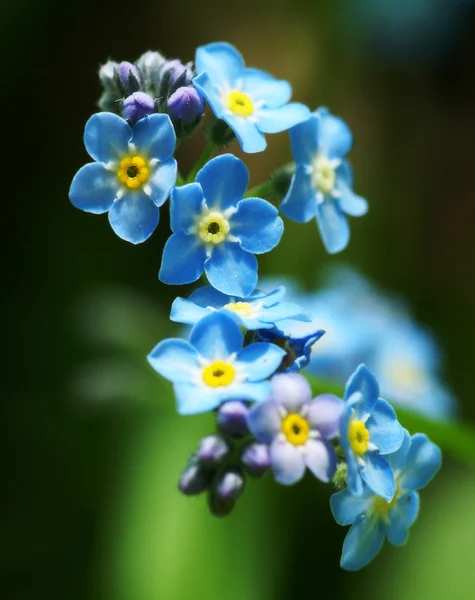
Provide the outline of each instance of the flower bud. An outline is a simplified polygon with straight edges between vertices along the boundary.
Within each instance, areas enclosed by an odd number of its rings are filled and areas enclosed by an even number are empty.
[[[233,469],[228,469],[219,474],[215,479],[208,498],[209,508],[213,515],[220,517],[228,515],[234,507],[237,498],[243,493],[245,485],[245,480],[243,475],[239,470]]]
[[[159,52],[152,51],[148,51],[139,58],[136,64],[141,73],[145,90],[153,96],[157,98],[159,94],[160,72],[166,60]]]
[[[117,66],[116,71],[119,84],[124,94],[129,95],[137,91],[141,88],[141,81],[140,74],[136,66],[129,62],[123,61]]]
[[[112,91],[117,91],[117,87],[115,79],[116,74],[116,70],[119,64],[113,61],[109,61],[101,66],[99,72],[99,78],[101,83],[105,90]]]
[[[244,450],[241,456],[241,462],[251,477],[261,477],[269,467],[271,462],[270,459],[269,447],[265,444],[255,443],[250,443]]]
[[[122,116],[126,119],[134,123],[144,117],[154,112],[155,112],[155,103],[152,97],[143,92],[135,92],[124,100],[122,107]]]
[[[203,113],[204,109],[204,101],[193,86],[189,86],[187,87],[181,87],[174,92],[169,98],[167,104],[167,111],[172,119],[173,121],[181,119],[184,124],[190,124],[197,120]]]
[[[174,59],[165,62],[161,68],[160,77],[160,97],[168,98],[172,94],[179,88],[192,85],[193,73],[190,62],[185,65],[178,59]]]
[[[197,458],[200,463],[208,468],[217,466],[225,461],[231,453],[231,449],[224,439],[217,435],[209,435],[201,440],[197,454]]]
[[[201,465],[195,462],[191,462],[186,468],[181,475],[178,482],[178,488],[184,495],[195,495],[201,493],[209,487],[214,473],[208,470]]]
[[[249,433],[247,422],[247,417],[249,410],[245,403],[238,401],[229,401],[222,404],[219,409],[217,419],[218,426],[222,433],[231,437],[243,437]]]

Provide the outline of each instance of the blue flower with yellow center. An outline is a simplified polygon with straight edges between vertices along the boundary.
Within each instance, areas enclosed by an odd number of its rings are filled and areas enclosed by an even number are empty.
[[[179,414],[194,414],[212,410],[226,400],[264,401],[270,392],[270,382],[265,380],[272,375],[278,367],[284,354],[283,350],[271,344],[263,343],[254,343],[243,348],[243,335],[238,325],[230,315],[222,312],[215,312],[204,317],[192,329],[189,341],[178,339],[168,339],[159,343],[148,356],[148,361],[155,370],[173,383]]]
[[[280,207],[281,212],[289,218],[297,222],[308,222],[315,216],[326,251],[336,253],[346,248],[350,238],[349,226],[346,215],[357,217],[365,214],[368,209],[367,201],[352,191],[353,179],[352,170],[345,158],[352,146],[353,140],[351,131],[343,120],[330,114],[327,109],[319,108],[307,121],[296,126],[290,130],[291,145],[296,167],[289,190]]]
[[[375,494],[364,484],[361,496],[356,498],[348,488],[332,495],[330,502],[333,515],[338,524],[351,527],[344,541],[341,562],[343,568],[353,571],[364,567],[378,554],[386,537],[393,546],[401,546],[407,541],[409,529],[417,518],[420,503],[418,490],[424,487],[433,477],[441,466],[441,453],[439,448],[428,439],[426,435],[418,433],[411,437],[405,429],[403,443],[396,452],[386,457],[395,479],[396,485],[395,492],[390,502]]]
[[[96,162],[86,164],[77,173],[73,179],[70,189],[69,196],[73,205],[87,212],[98,214],[108,212],[109,221],[114,232],[121,238],[134,244],[142,243],[152,234],[159,222],[159,207],[164,204],[176,182],[177,164],[173,156],[176,140],[174,129],[169,117],[164,114],[156,114],[140,119],[132,129],[125,120],[112,113],[104,112],[93,115],[86,124],[84,138],[86,150]]]
[[[253,255],[268,252],[278,244],[283,232],[283,223],[276,208],[261,198],[243,198],[249,179],[247,168],[242,161],[229,153],[212,159],[198,172],[195,182],[172,190],[170,209],[170,223],[173,233],[166,243],[163,252],[159,279],[168,284],[183,284],[195,282],[205,272],[211,285],[225,295],[246,297],[252,293],[257,283],[257,258]]]
[[[306,120],[311,112],[305,105],[298,103],[289,103],[292,91],[290,84],[286,81],[278,80],[266,72],[252,68],[246,68],[243,58],[236,48],[226,42],[216,42],[197,48],[195,62],[197,76],[192,80],[195,86],[205,98],[217,118],[224,120],[235,133],[243,150],[250,153],[263,151],[266,147],[265,133],[277,133],[288,129]]]
[[[340,443],[345,453],[348,469],[348,488],[353,495],[360,496],[364,493],[364,483],[375,493],[390,503],[396,490],[396,485],[393,472],[384,456],[392,453],[399,449],[403,441],[404,431],[398,421],[395,413],[391,406],[379,396],[379,386],[373,374],[364,365],[360,365],[348,381],[345,391],[345,406],[340,425]]]

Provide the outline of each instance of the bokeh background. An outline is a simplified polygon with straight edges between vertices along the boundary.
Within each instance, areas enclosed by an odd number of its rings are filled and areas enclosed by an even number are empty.
[[[106,59],[134,60],[150,48],[190,61],[197,45],[221,39],[237,44],[249,63],[293,82],[294,97],[314,108],[323,104],[347,120],[357,138],[352,157],[357,191],[371,201],[369,216],[352,221],[352,241],[341,257],[386,289],[407,297],[418,320],[435,333],[445,352],[445,378],[459,399],[462,419],[475,423],[472,377],[475,356],[474,277],[475,170],[472,163],[475,134],[475,3],[470,0],[275,0],[271,2],[139,2],[86,0],[69,4],[55,0],[6,2],[0,5],[4,164],[2,170],[4,351],[3,422],[2,588],[11,599],[190,600],[284,600],[301,597],[416,599],[472,598],[475,581],[475,480],[473,466],[447,456],[443,471],[422,497],[423,509],[406,549],[387,548],[363,573],[347,574],[337,567],[344,530],[333,522],[328,506],[328,490],[310,477],[292,490],[274,485],[270,477],[251,484],[232,516],[221,521],[208,515],[203,498],[185,499],[175,489],[176,479],[199,438],[213,428],[210,416],[176,417],[170,387],[148,368],[143,357],[158,340],[174,332],[166,316],[176,291],[157,282],[161,248],[169,232],[165,209],[159,231],[145,244],[134,248],[112,234],[106,219],[75,211],[67,199],[71,177],[87,159],[81,135],[100,93],[96,70]],[[279,248],[259,261],[261,274],[292,274],[311,290],[320,271],[335,260],[324,253],[314,223],[302,225],[286,222],[286,234]],[[270,137],[267,153],[245,157],[255,185],[290,157],[286,133]],[[178,158],[186,171],[197,156],[203,141],[199,136],[181,146]]]

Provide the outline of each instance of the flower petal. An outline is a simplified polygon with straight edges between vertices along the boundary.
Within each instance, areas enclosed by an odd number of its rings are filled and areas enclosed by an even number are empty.
[[[353,142],[353,137],[351,131],[346,123],[341,118],[328,114],[324,116],[320,117],[318,125],[318,137],[319,145],[330,159],[335,158],[343,158],[351,149]]]
[[[411,490],[420,489],[424,487],[434,476],[441,466],[442,459],[441,452],[438,446],[431,442],[425,434],[418,433],[412,436],[411,443],[406,459],[406,463],[400,478],[400,485],[404,488]]]
[[[272,401],[265,401],[254,405],[250,410],[247,417],[248,426],[251,432],[260,443],[270,444],[281,430],[281,417],[276,403]]]
[[[311,401],[308,408],[306,417],[312,429],[317,429],[324,438],[330,439],[339,435],[340,421],[344,408],[344,404],[342,400],[336,396],[331,394],[321,394]]]
[[[395,546],[403,545],[407,541],[408,533],[408,529],[414,522],[418,515],[420,503],[419,494],[415,491],[400,497],[395,506],[391,509],[389,514],[390,520],[390,525],[387,534],[389,542]]]
[[[177,410],[180,415],[186,415],[202,413],[212,410],[221,404],[221,397],[208,388],[201,387],[187,382],[174,383],[174,391],[176,398],[177,406]]]
[[[200,185],[196,183],[192,183],[186,185],[174,188],[171,195],[170,208],[170,227],[174,233],[182,232],[187,234],[191,228],[195,225],[197,217],[201,212],[204,201],[203,192]]]
[[[172,304],[170,315],[170,320],[174,322],[192,325],[196,324],[200,319],[209,314],[209,309],[199,306],[188,299],[177,297]]]
[[[292,152],[296,165],[310,165],[313,161],[318,150],[318,127],[319,119],[315,114],[311,114],[307,120],[291,128],[289,133],[290,137]]]
[[[284,199],[279,208],[282,213],[289,218],[297,222],[302,223],[310,221],[317,213],[317,191],[313,185],[310,174],[304,165],[298,166],[293,175],[290,187]]]
[[[380,454],[384,455],[392,453],[399,449],[404,439],[404,431],[397,419],[396,413],[390,405],[384,400],[380,398],[375,404],[366,425],[370,435],[370,441],[376,445]]]
[[[123,197],[115,201],[109,212],[109,221],[112,228],[119,237],[134,244],[141,243],[148,239],[158,225],[159,219],[159,210],[148,196],[142,191],[126,192]]]
[[[223,119],[226,112],[226,107],[223,101],[222,93],[219,88],[207,73],[203,72],[201,74],[193,79],[193,84],[200,94],[208,103],[212,111],[217,118]]]
[[[161,266],[158,277],[164,283],[173,285],[191,283],[197,280],[202,274],[206,257],[206,253],[204,248],[198,241],[195,235],[186,235],[180,232],[172,234],[166,243],[163,250]]]
[[[360,569],[370,563],[380,551],[384,541],[385,531],[385,526],[379,519],[363,519],[352,525],[344,541],[340,564],[342,568],[351,571],[355,571]]]
[[[305,445],[305,462],[307,466],[318,479],[326,483],[331,481],[336,472],[337,460],[336,454],[332,444],[324,440],[315,440],[309,439]]]
[[[393,471],[386,460],[376,452],[367,452],[364,457],[365,465],[361,471],[361,476],[363,480],[374,493],[383,498],[388,502],[393,499],[396,488]]]
[[[278,108],[262,108],[256,114],[258,129],[264,133],[279,133],[307,120],[310,115],[310,111],[308,107],[300,103],[290,103]]]
[[[159,162],[151,174],[149,181],[147,182],[151,189],[150,197],[156,206],[159,207],[163,205],[168,198],[176,182],[177,172],[177,163],[175,159],[169,159],[163,162]]]
[[[273,344],[261,342],[256,342],[247,346],[240,351],[236,358],[236,362],[246,375],[246,379],[250,381],[258,381],[270,377],[277,369],[280,365],[283,358],[286,354],[284,350]]]
[[[311,320],[307,312],[300,306],[292,302],[277,302],[275,305],[261,308],[260,313],[258,318],[260,319],[269,326],[271,326],[275,323],[281,320],[295,319],[299,321],[310,322]]]
[[[403,429],[403,441],[401,445],[398,450],[384,457],[388,463],[391,467],[394,472],[401,470],[404,466],[406,462],[407,454],[411,445],[411,437],[409,433],[406,429]]]
[[[337,202],[330,197],[326,197],[323,202],[317,203],[316,210],[316,214],[317,224],[326,250],[331,254],[337,253],[345,249],[348,244],[350,237],[349,226],[345,215],[339,207]]]
[[[195,67],[198,74],[205,72],[215,85],[221,85],[232,82],[240,75],[244,65],[244,60],[242,56],[236,48],[230,44],[225,42],[215,42],[197,48],[195,56]]]
[[[219,312],[214,312],[201,319],[195,326],[190,335],[190,342],[197,350],[201,355],[211,361],[218,360],[225,360],[231,355],[240,351],[243,343],[243,336],[239,327],[232,318],[225,313]]]
[[[248,171],[244,163],[232,154],[224,154],[211,159],[198,173],[195,181],[201,185],[206,203],[211,210],[224,210],[230,207],[234,207],[243,197],[247,188],[249,177]]]
[[[100,163],[88,163],[79,170],[74,177],[69,192],[69,197],[72,204],[76,207],[84,211],[96,214],[101,214],[106,212],[111,208],[120,186],[116,174],[109,171]]]
[[[159,342],[147,357],[149,364],[160,374],[174,383],[179,382],[187,381],[194,377],[199,368],[198,357],[198,353],[188,341],[172,338]]]
[[[94,160],[105,163],[116,160],[123,155],[128,153],[129,148],[128,144],[132,137],[132,130],[126,121],[117,115],[109,112],[101,112],[92,115],[86,123],[84,137],[84,143],[87,151]]]
[[[338,186],[339,195],[337,200],[341,210],[348,215],[356,217],[362,216],[368,212],[368,203],[366,199],[357,195],[349,188],[345,186]]]
[[[284,80],[278,80],[268,73],[254,68],[246,68],[242,74],[240,74],[240,79],[242,83],[241,91],[247,94],[254,102],[260,100],[265,102],[265,106],[271,108],[276,108],[285,104],[290,100],[292,93],[291,84]]]
[[[288,412],[300,412],[304,404],[308,403],[311,399],[312,393],[310,385],[304,376],[297,373],[282,373],[274,376],[271,381],[271,399],[280,405]]]
[[[232,234],[237,237],[242,248],[246,251],[255,254],[260,254],[268,252],[278,244],[283,234],[283,224],[282,220],[278,215],[278,210],[268,202],[259,198],[249,198],[240,201],[237,206],[237,211],[232,218]]]
[[[271,466],[273,471],[275,480],[284,485],[292,485],[299,481],[303,476],[305,472],[305,464],[303,456],[297,448],[291,444],[285,441],[275,440],[270,447]]]
[[[243,151],[247,153],[255,153],[260,152],[266,149],[267,143],[264,135],[260,130],[257,124],[253,120],[243,117],[226,114],[220,116],[229,126],[234,132]]]
[[[150,158],[156,158],[160,161],[166,161],[171,158],[174,152],[176,143],[176,135],[169,116],[163,113],[149,115],[138,121],[133,128],[133,134],[132,141],[139,153],[145,153]]]
[[[368,513],[371,506],[373,494],[372,493],[357,497],[351,494],[347,488],[339,492],[333,494],[330,498],[330,505],[333,516],[336,522],[340,525],[345,526],[353,524]]]
[[[213,249],[211,256],[205,263],[205,271],[209,281],[213,287],[222,292],[229,295],[234,296],[246,297],[253,291],[257,283],[257,260],[254,255],[244,250],[236,243],[224,243]]]
[[[259,403],[267,400],[270,393],[270,382],[266,380],[267,381],[253,382],[241,382],[235,386],[236,393],[229,399],[253,401]]]
[[[345,400],[347,400],[354,394],[359,392],[362,396],[361,401],[358,407],[360,414],[365,413],[370,413],[379,397],[379,388],[378,383],[373,373],[362,363],[355,371],[349,379],[346,385],[345,392]]]

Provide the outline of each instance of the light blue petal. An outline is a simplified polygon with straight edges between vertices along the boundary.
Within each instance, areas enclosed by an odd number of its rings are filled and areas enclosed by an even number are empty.
[[[333,254],[337,253],[345,249],[348,244],[350,237],[350,231],[346,216],[340,209],[336,201],[327,196],[323,202],[317,203],[316,214],[317,224],[325,247],[328,253]]]
[[[380,520],[374,519],[364,519],[352,525],[344,541],[340,564],[342,568],[351,571],[355,571],[360,569],[370,563],[380,551],[384,541],[385,533],[385,526]]]
[[[87,151],[94,160],[105,163],[118,160],[130,150],[128,144],[132,136],[132,130],[126,121],[117,115],[109,112],[102,112],[92,115],[85,125],[84,142]]]
[[[397,419],[396,413],[390,405],[384,400],[379,398],[371,411],[371,415],[366,423],[366,427],[370,435],[370,441],[376,445],[380,454],[384,455],[392,453],[399,449],[404,439],[404,431]]]
[[[310,111],[308,107],[300,103],[290,103],[278,108],[262,108],[256,114],[258,129],[264,133],[279,133],[307,120],[310,115]]]
[[[172,338],[160,342],[151,352],[147,357],[149,363],[159,374],[173,382],[187,381],[193,378],[199,368],[198,358],[198,354],[196,350],[188,341]]]
[[[313,185],[310,174],[304,165],[299,165],[292,178],[291,184],[286,196],[280,206],[280,210],[284,215],[293,220],[300,223],[304,223],[310,221],[317,213],[317,191]]]
[[[177,406],[177,410],[180,415],[186,415],[202,413],[212,410],[221,404],[221,397],[212,390],[195,385],[191,383],[183,382],[174,384],[174,391],[176,398]]]
[[[253,382],[243,382],[235,385],[236,391],[231,399],[246,400],[256,402],[263,402],[269,398],[270,390],[270,382],[266,380],[267,381]]]
[[[282,220],[278,215],[278,210],[268,202],[259,198],[249,198],[240,201],[237,206],[237,211],[232,218],[232,234],[239,239],[239,242],[243,250],[256,254],[261,254],[272,250],[279,242],[283,233],[283,224]]]
[[[318,128],[319,118],[313,113],[307,120],[291,128],[289,133],[290,137],[292,152],[296,165],[311,165],[318,151]]]
[[[236,361],[239,366],[246,375],[247,380],[252,381],[258,381],[270,377],[277,369],[280,365],[283,358],[286,354],[284,350],[273,344],[261,342],[256,342],[247,346],[240,351],[237,356]]]
[[[385,459],[376,452],[368,452],[363,456],[366,464],[361,471],[361,476],[363,480],[372,491],[389,502],[393,499],[396,488],[393,471]]]
[[[345,448],[345,454],[347,461],[347,465],[348,469],[347,476],[348,489],[350,490],[351,494],[358,497],[362,496],[364,492],[364,488],[363,481],[361,475],[361,469],[356,460],[356,458],[352,451],[348,449],[347,443],[341,441],[341,445]]]
[[[172,191],[170,205],[170,226],[173,232],[178,233],[178,232],[187,233],[196,223],[197,218],[201,213],[202,208],[204,201],[203,192],[200,185],[196,183],[192,183],[184,186],[177,187]]]
[[[248,171],[244,163],[232,154],[224,154],[211,159],[198,173],[196,177],[196,182],[200,184],[208,207],[212,210],[224,210],[230,207],[235,207],[243,197],[247,188],[249,177]]]
[[[108,211],[111,208],[120,186],[116,174],[106,170],[103,164],[99,163],[89,163],[82,167],[76,174],[73,179],[69,192],[69,197],[72,204],[76,207],[84,211],[96,214],[101,214]]]
[[[221,116],[221,117],[230,127],[234,132],[243,151],[247,153],[255,153],[260,152],[266,149],[267,143],[264,135],[255,123],[248,118],[225,114]]]
[[[206,257],[206,253],[204,248],[199,242],[196,236],[182,233],[173,233],[165,244],[162,256],[161,266],[158,278],[164,283],[173,285],[191,283],[197,280],[202,274]]]
[[[305,463],[312,473],[316,477],[322,482],[327,483],[331,481],[335,475],[337,464],[337,459],[335,451],[332,444],[326,440],[314,439],[316,440],[311,439],[306,442],[304,454]]]
[[[354,394],[358,392],[363,396],[358,408],[361,416],[365,413],[370,413],[379,397],[379,388],[378,383],[373,373],[363,364],[361,364],[350,377],[346,385],[345,392],[345,400],[347,400]]]
[[[231,297],[220,292],[211,286],[209,285],[195,289],[189,297],[189,300],[202,307],[212,307],[217,309],[232,301],[239,301],[241,298]]]
[[[353,186],[354,181],[353,172],[351,166],[347,160],[342,160],[336,171],[336,178],[337,182],[340,182],[348,188],[351,189]]]
[[[338,186],[339,197],[337,199],[341,210],[348,215],[356,217],[362,216],[366,214],[368,210],[368,204],[366,199],[353,193],[352,190],[344,186]]]
[[[159,207],[163,205],[168,198],[176,182],[177,174],[177,163],[175,159],[170,159],[163,162],[159,162],[152,172],[149,181],[147,182],[151,189],[150,197],[156,206]]]
[[[257,260],[254,255],[245,251],[236,243],[224,243],[213,249],[211,257],[205,262],[205,271],[209,281],[215,288],[223,293],[233,296],[239,296],[244,298],[253,291],[257,283]]]
[[[330,439],[339,435],[341,417],[344,409],[344,402],[338,397],[331,394],[321,394],[312,400],[308,407],[306,416],[311,428],[316,430],[325,438]]]
[[[347,124],[341,118],[330,115],[319,118],[318,131],[318,139],[320,147],[330,159],[335,158],[343,158],[351,149],[353,142],[353,136]]]
[[[408,494],[401,496],[394,507],[390,511],[389,515],[390,519],[390,525],[387,532],[387,536],[390,543],[395,546],[403,545],[407,541],[409,528],[415,521],[418,515],[420,503],[419,493],[412,492]]]
[[[373,493],[367,493],[360,497],[357,497],[351,494],[347,488],[339,492],[333,494],[330,498],[330,507],[335,521],[340,525],[345,526],[350,525],[361,519],[368,513],[372,503]]]
[[[171,158],[174,152],[176,143],[176,135],[169,116],[163,113],[149,115],[138,121],[133,128],[133,132],[132,143],[136,146],[138,153],[145,153],[149,159],[156,158],[160,161],[166,161]]]
[[[224,118],[224,114],[227,109],[223,102],[222,95],[213,81],[208,75],[208,74],[204,72],[193,79],[193,84],[200,94],[208,103],[212,111],[216,117],[222,119]]]
[[[119,237],[134,244],[141,243],[148,239],[158,225],[159,219],[159,210],[148,196],[142,191],[135,191],[131,192],[126,192],[123,197],[115,201],[109,212],[109,221],[112,228]]]
[[[170,320],[175,322],[192,325],[196,324],[199,320],[208,314],[210,311],[192,302],[188,299],[177,297],[174,301],[171,308]]]
[[[406,429],[403,429],[403,441],[401,445],[398,450],[384,457],[388,463],[391,467],[394,472],[401,470],[404,466],[406,462],[407,454],[411,445],[411,437],[409,433]]]
[[[425,434],[418,433],[412,436],[410,448],[407,455],[405,467],[400,478],[400,486],[409,490],[415,490],[423,488],[434,476],[441,467],[442,457],[439,447],[432,443]]]
[[[218,312],[214,312],[206,316],[197,323],[190,334],[190,342],[197,350],[201,355],[211,361],[220,360],[225,360],[232,354],[240,351],[243,343],[243,335],[239,327],[231,317],[224,313]]]
[[[255,102],[260,100],[265,102],[265,106],[272,108],[276,108],[285,104],[290,100],[292,92],[291,84],[284,80],[277,80],[271,75],[263,71],[253,68],[246,68],[244,72],[239,76],[242,83],[241,90],[248,95]]]
[[[283,298],[285,296],[286,290],[285,286],[281,285],[270,293],[266,294],[257,290],[252,294],[251,298],[259,299],[263,302],[264,306],[269,307],[274,304],[280,302]]]
[[[281,320],[293,319],[306,322],[311,322],[311,319],[304,309],[300,306],[292,302],[279,302],[272,306],[261,308],[261,313],[259,317],[261,320],[269,325],[271,325]]]
[[[239,77],[244,67],[244,61],[242,56],[236,48],[230,44],[225,42],[215,42],[197,48],[195,56],[195,67],[198,74],[206,72],[215,85],[222,85],[227,82],[232,83]]]
[[[258,441],[262,443],[269,444],[273,441],[276,436],[280,433],[282,421],[278,406],[274,401],[265,401],[254,405],[250,410],[247,416],[247,423],[251,432]]]
[[[273,471],[275,480],[284,485],[291,485],[296,483],[303,477],[305,470],[305,463],[302,454],[298,451],[296,447],[286,441],[275,440],[270,447],[271,466]]]

